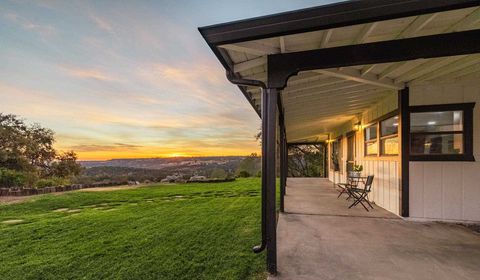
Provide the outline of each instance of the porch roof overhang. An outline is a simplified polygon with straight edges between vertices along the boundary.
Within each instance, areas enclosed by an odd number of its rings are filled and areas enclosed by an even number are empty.
[[[369,107],[408,84],[438,79],[454,79],[480,70],[480,0],[421,0],[399,1],[392,0],[376,1],[366,0],[345,2],[256,18],[199,28],[203,37],[227,71],[239,78],[258,80],[270,86],[282,89],[281,100],[283,107],[288,142],[316,142],[325,140],[333,129],[353,119]],[[261,92],[259,88],[240,86],[241,91],[260,116]]]

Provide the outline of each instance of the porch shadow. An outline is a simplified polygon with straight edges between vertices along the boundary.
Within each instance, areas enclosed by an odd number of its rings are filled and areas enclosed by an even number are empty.
[[[360,204],[349,209],[348,207],[354,201],[346,199],[348,195],[344,194],[337,199],[339,192],[333,186],[332,182],[325,178],[289,178],[287,183],[288,189],[285,198],[285,212],[291,214],[323,215],[330,216],[365,217],[393,219],[400,219],[399,217],[374,204],[372,208],[368,213]]]
[[[349,204],[343,199],[337,199],[331,183],[327,180],[289,180],[285,200],[287,213],[280,215],[277,231],[278,249],[278,275],[269,279],[403,279],[475,279],[480,273],[478,262],[480,258],[480,236],[461,226],[449,224],[433,223],[418,223],[406,221],[376,206],[375,211],[367,212],[360,206],[349,210],[345,210]]]

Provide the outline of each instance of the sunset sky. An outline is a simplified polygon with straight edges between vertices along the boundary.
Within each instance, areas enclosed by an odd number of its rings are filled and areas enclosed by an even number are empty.
[[[75,150],[83,160],[119,158],[132,158],[211,155],[245,155],[260,150],[253,137],[260,125],[260,120],[238,89],[226,81],[223,69],[197,31],[197,27],[207,25],[313,6],[333,1],[274,0],[198,1],[15,1],[0,0],[0,112],[17,114],[31,122],[35,122],[55,130],[58,150]]]

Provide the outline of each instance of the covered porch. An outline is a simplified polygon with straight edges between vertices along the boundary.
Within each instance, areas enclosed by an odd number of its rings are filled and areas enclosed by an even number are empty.
[[[478,262],[480,258],[480,236],[462,226],[450,224],[409,222],[375,205],[373,211],[367,212],[360,206],[349,209],[344,196],[337,200],[337,193],[328,180],[318,179],[288,178],[287,183],[288,193],[285,197],[285,213],[280,214],[277,231],[279,272],[277,276],[270,279],[429,279],[476,279],[480,273]]]
[[[329,260],[316,242],[322,236],[345,238],[342,232],[355,228],[367,245],[374,238],[385,239],[388,229],[402,232],[397,241],[388,241],[406,248],[399,251],[415,254],[411,260],[425,256],[410,239],[426,240],[430,233],[423,231],[423,225],[405,224],[399,217],[424,221],[480,222],[480,161],[480,109],[474,104],[480,101],[480,4],[479,0],[413,1],[394,0],[374,1],[350,1],[200,28],[200,32],[226,70],[228,80],[237,85],[262,121],[262,240],[255,252],[267,251],[267,268],[270,273],[282,272],[287,262],[277,259],[280,255],[299,256],[313,251],[319,254],[308,261],[302,258],[296,261],[292,259],[288,263],[315,261],[312,270],[325,269],[324,273],[335,273],[327,268]],[[327,147],[328,182],[323,181],[321,190],[303,183],[298,186],[291,182],[287,185],[288,145],[293,144],[324,143]],[[325,186],[347,181],[349,172],[357,165],[363,166],[363,176],[375,176],[370,200],[380,207],[368,214],[362,208],[346,210],[345,201],[335,200]],[[378,247],[381,258],[372,255],[372,260],[397,267],[402,261],[410,264],[408,257],[392,255],[392,262],[385,261],[395,251]],[[345,241],[346,246],[339,243],[340,259],[353,252],[362,256],[370,247],[366,246],[364,251],[357,248],[359,239],[350,232],[352,241]],[[478,245],[463,242],[454,235],[455,244],[437,240],[424,250],[435,250],[434,246],[471,247],[478,250]],[[298,240],[301,246],[284,236],[297,226],[304,229],[303,234],[312,234]],[[280,220],[277,227],[276,200],[280,196]],[[280,194],[276,193],[276,176],[280,177]],[[350,271],[348,264],[338,261],[342,268],[345,272]],[[439,259],[433,258],[426,266],[432,265]],[[306,245],[319,247],[307,249]],[[442,236],[443,227],[437,235]],[[382,246],[373,242],[371,246]]]

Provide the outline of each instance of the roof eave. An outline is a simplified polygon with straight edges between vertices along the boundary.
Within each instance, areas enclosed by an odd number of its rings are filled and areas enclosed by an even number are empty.
[[[299,10],[292,11],[215,25],[200,27],[199,30],[209,44],[218,45],[229,44],[247,41],[287,35],[340,27],[366,23],[425,14],[478,6],[480,0],[364,0],[360,1],[348,1]]]

